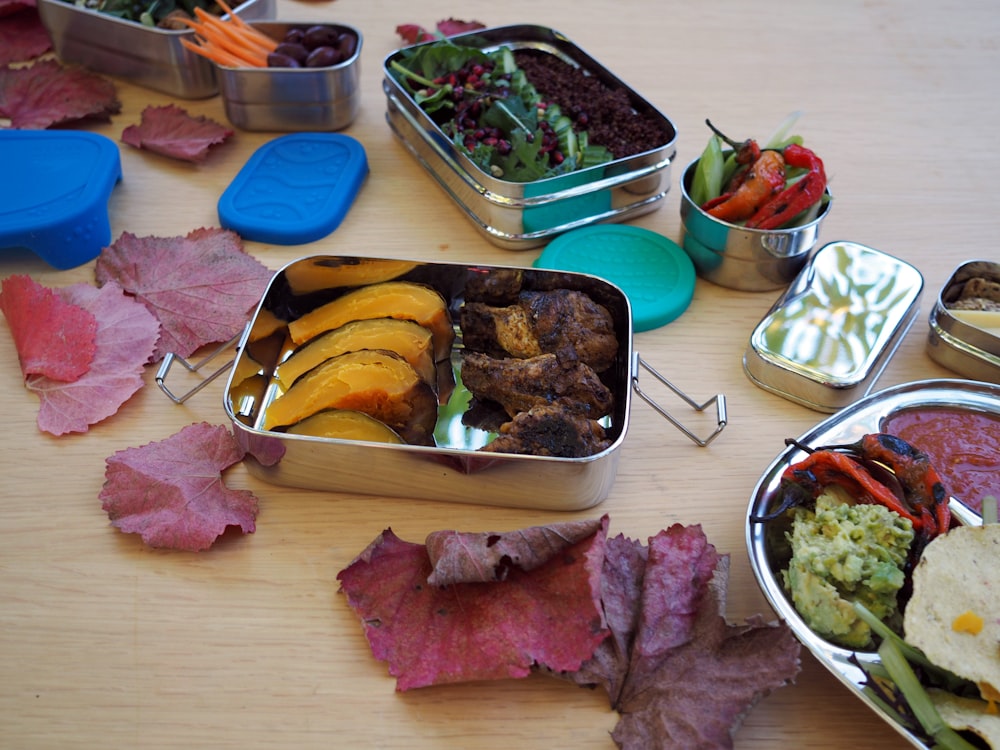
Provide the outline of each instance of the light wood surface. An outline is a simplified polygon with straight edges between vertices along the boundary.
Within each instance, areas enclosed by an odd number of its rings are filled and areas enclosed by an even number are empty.
[[[615,483],[605,503],[587,513],[571,514],[299,491],[260,483],[238,465],[226,475],[232,486],[254,490],[262,502],[256,534],[226,537],[200,555],[154,550],[111,527],[98,499],[106,458],[118,450],[165,438],[195,420],[225,424],[220,380],[183,406],[174,405],[156,388],[150,367],[146,386],[113,417],[83,433],[54,439],[36,429],[37,399],[23,387],[11,336],[0,333],[2,493],[0,504],[0,748],[606,748],[616,717],[601,695],[543,677],[396,693],[385,665],[372,657],[355,616],[338,590],[335,575],[385,527],[414,542],[437,529],[502,530],[607,512],[613,532],[643,539],[674,522],[702,525],[714,545],[733,556],[728,615],[735,621],[769,610],[753,578],[745,549],[743,519],[751,488],[783,443],[826,417],[752,386],[740,365],[749,334],[779,293],[739,293],[699,280],[692,305],[676,323],[635,336],[634,349],[696,399],[725,393],[731,423],[711,447],[697,448],[642,402],[635,401]],[[952,375],[925,354],[928,312],[941,285],[960,262],[976,257],[998,259],[996,211],[1000,109],[1000,5],[982,0],[949,3],[854,0],[839,2],[533,2],[471,3],[338,0],[330,4],[277,0],[280,20],[348,21],[363,30],[363,107],[347,131],[366,146],[372,173],[339,230],[308,247],[247,245],[272,270],[297,257],[321,253],[530,265],[538,251],[508,251],[488,244],[389,133],[381,85],[382,60],[400,44],[394,26],[458,16],[495,24],[534,22],[561,30],[669,115],[680,133],[672,190],[659,210],[633,223],[680,239],[678,174],[707,142],[706,116],[738,136],[765,136],[792,110],[805,112],[798,129],[825,161],[836,200],[820,241],[853,240],[898,256],[922,270],[926,284],[921,313],[878,385]],[[170,237],[217,224],[217,199],[250,155],[275,134],[239,132],[200,166],[187,165],[121,145],[124,178],[110,200],[113,239],[123,232]],[[805,653],[797,685],[775,692],[752,711],[737,736],[736,748],[902,747],[907,744]],[[108,125],[87,126],[116,140],[147,106],[177,102],[191,113],[226,122],[220,98],[185,102],[119,82],[123,111]],[[47,286],[93,281],[93,264],[57,273],[29,254],[2,253],[0,276],[26,272]]]

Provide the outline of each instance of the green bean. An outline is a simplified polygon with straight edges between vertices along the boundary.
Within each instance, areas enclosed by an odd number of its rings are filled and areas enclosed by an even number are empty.
[[[712,135],[696,166],[689,195],[693,203],[698,206],[719,196],[722,190],[724,161],[721,140],[717,135]]]

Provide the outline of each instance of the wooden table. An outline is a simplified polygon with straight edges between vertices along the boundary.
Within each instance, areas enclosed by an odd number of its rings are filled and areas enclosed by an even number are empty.
[[[716,548],[733,556],[728,615],[734,621],[769,609],[753,578],[745,551],[743,519],[750,491],[787,436],[799,435],[825,416],[752,386],[740,366],[748,335],[779,293],[735,292],[699,280],[692,305],[676,323],[635,336],[635,349],[695,399],[725,393],[731,424],[709,448],[696,447],[638,399],[635,403],[615,485],[603,504],[590,512],[569,514],[292,490],[261,483],[236,466],[226,481],[255,492],[262,502],[256,534],[227,538],[200,555],[156,550],[112,528],[98,498],[108,455],[166,437],[195,420],[225,423],[220,380],[181,407],[158,391],[150,366],[146,386],[114,416],[83,434],[54,438],[36,429],[37,398],[24,389],[11,336],[1,335],[3,499],[0,503],[0,746],[12,748],[511,748],[609,748],[616,717],[600,694],[543,677],[396,693],[385,666],[371,656],[358,621],[337,589],[336,574],[386,526],[413,542],[438,529],[502,530],[607,512],[613,532],[643,539],[674,522],[702,525]],[[803,110],[799,130],[825,159],[836,201],[820,241],[850,239],[896,255],[922,270],[926,284],[920,315],[878,385],[954,375],[926,355],[927,313],[941,285],[960,262],[976,257],[998,258],[995,239],[1000,109],[1000,6],[982,2],[921,2],[757,3],[570,2],[510,0],[465,10],[445,0],[313,3],[278,0],[279,19],[350,22],[364,32],[362,111],[347,131],[366,146],[372,173],[340,229],[307,247],[247,245],[272,270],[297,257],[321,253],[529,265],[538,252],[501,250],[483,239],[390,134],[380,82],[382,60],[400,44],[394,26],[460,16],[496,25],[528,21],[560,29],[671,117],[680,133],[673,188],[660,209],[633,222],[677,240],[680,236],[678,175],[707,142],[706,116],[736,135],[765,137],[790,111]],[[240,131],[202,165],[188,165],[121,145],[124,178],[110,200],[113,239],[123,232],[170,237],[218,224],[217,199],[253,151],[274,135]],[[805,653],[797,685],[775,692],[752,711],[737,736],[737,748],[903,747],[905,743]],[[93,281],[93,264],[57,273],[29,254],[3,253],[0,274],[26,273],[50,287]],[[119,81],[123,110],[110,124],[88,127],[117,140],[145,107],[175,100]],[[226,122],[219,97],[178,103],[191,113]]]

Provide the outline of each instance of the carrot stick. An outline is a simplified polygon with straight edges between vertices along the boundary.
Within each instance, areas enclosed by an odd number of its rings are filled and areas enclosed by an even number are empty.
[[[276,48],[276,44],[270,45],[266,44],[256,37],[247,36],[238,28],[208,13],[199,7],[194,7],[195,16],[202,22],[203,28],[210,28],[218,30],[234,42],[265,54],[272,52]]]
[[[244,63],[234,56],[223,50],[194,43],[182,37],[179,41],[183,46],[192,51],[220,65],[228,67],[246,67]]]
[[[228,15],[231,23],[245,31],[252,36],[259,39],[269,47],[270,52],[277,46],[277,42],[249,24],[239,16],[235,14],[232,8],[227,4],[226,0],[216,0],[217,5],[223,10],[224,14]]]
[[[244,64],[256,67],[265,67],[267,63],[267,54],[262,51],[244,46],[238,41],[233,40],[221,30],[207,25],[196,32],[202,35],[205,41],[211,45],[222,49],[242,60]]]

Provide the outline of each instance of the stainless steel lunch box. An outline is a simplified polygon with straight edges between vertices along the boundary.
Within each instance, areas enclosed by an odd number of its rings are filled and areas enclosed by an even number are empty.
[[[180,39],[194,40],[194,32],[190,30],[170,30],[150,27],[61,0],[37,0],[39,15],[50,36],[57,56],[65,63],[79,64],[95,72],[118,77],[167,94],[189,99],[207,98],[216,94],[218,90],[214,64],[207,59],[185,48]],[[266,18],[273,14],[275,0],[246,0],[233,11],[243,19]]]
[[[494,244],[507,249],[524,249],[538,246],[564,231],[598,222],[617,222],[655,210],[670,189],[670,166],[676,154],[676,130],[672,122],[656,108],[558,31],[536,25],[514,25],[455,35],[454,42],[490,50],[505,46],[516,50],[526,48],[542,50],[589,72],[610,86],[627,91],[636,111],[657,119],[669,134],[668,140],[653,150],[568,174],[527,183],[510,182],[487,174],[462,153],[390,73],[390,66],[401,57],[402,49],[385,58],[383,88],[387,101],[387,122],[400,141],[464,212],[482,234]]]
[[[489,440],[489,434],[463,422],[470,394],[462,385],[460,311],[468,281],[500,267],[441,263],[408,262],[392,278],[428,284],[442,294],[449,306],[457,336],[449,358],[444,365],[456,387],[443,390],[433,446],[407,445],[305,436],[262,428],[264,411],[276,395],[275,370],[282,353],[289,351],[287,326],[274,321],[296,319],[349,287],[327,288],[324,271],[358,263],[362,259],[315,255],[292,262],[275,275],[240,340],[225,390],[224,405],[238,439],[251,450],[247,462],[250,473],[270,483],[321,490],[556,510],[575,510],[591,507],[605,498],[614,481],[621,447],[626,434],[633,391],[699,445],[708,445],[723,429],[727,421],[725,396],[717,395],[699,405],[644,362],[632,348],[632,326],[629,300],[618,287],[591,275],[535,269],[518,269],[531,286],[582,290],[608,309],[613,318],[619,348],[613,364],[601,375],[614,397],[612,412],[603,421],[610,443],[605,450],[584,458],[562,458],[477,451]],[[715,405],[716,423],[706,439],[698,436],[662,407],[639,385],[640,368],[650,374],[697,412]],[[177,403],[202,387],[178,397],[164,384],[174,356],[166,356],[157,375],[158,385]],[[402,263],[377,259],[363,259],[367,263]]]
[[[943,366],[967,377],[1000,384],[1000,336],[995,329],[987,329],[961,317],[961,313],[952,306],[960,295],[963,287],[970,279],[980,278],[1000,284],[1000,263],[982,260],[972,260],[959,265],[942,288],[929,317],[929,334],[927,344],[927,351],[930,357]],[[994,315],[1000,318],[1000,313],[995,311]]]
[[[233,125],[244,130],[286,132],[309,131],[335,131],[343,129],[353,122],[360,110],[360,58],[363,39],[360,30],[347,24],[328,23],[355,33],[359,42],[353,56],[338,64],[322,68],[238,68],[219,66],[217,72],[219,87],[227,117]],[[289,29],[325,23],[254,21],[251,25],[276,40],[282,40]]]
[[[743,358],[744,369],[750,380],[761,388],[818,411],[834,412],[869,393],[916,317],[923,288],[923,276],[914,266],[874,249],[853,242],[832,242],[820,248],[753,331]]]

